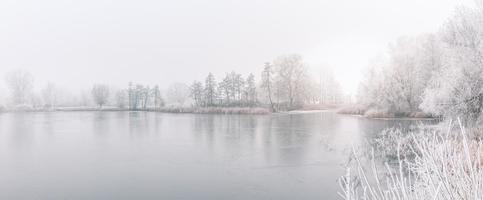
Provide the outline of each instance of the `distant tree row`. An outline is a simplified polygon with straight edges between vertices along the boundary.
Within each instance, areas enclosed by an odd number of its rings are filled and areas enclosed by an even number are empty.
[[[319,90],[322,88],[317,88],[317,83],[309,76],[307,66],[300,55],[287,55],[285,56],[281,56],[277,58],[271,63],[265,63],[264,68],[261,74],[262,79],[261,82],[261,86],[272,110],[291,109],[306,104],[320,103],[320,94]]]
[[[202,82],[196,81],[191,85],[191,97],[193,98],[195,106],[207,106],[205,107],[214,106],[257,106],[257,90],[255,82],[255,78],[253,74],[251,74],[245,79],[242,75],[235,72],[227,73],[227,74],[218,84],[213,74],[211,72],[206,78],[204,84]]]
[[[28,72],[21,70],[14,70],[6,73],[5,79],[6,85],[10,92],[10,97],[13,105],[21,107],[33,107],[54,108],[57,104],[61,103],[65,105],[69,105],[68,102],[72,102],[72,98],[64,91],[60,89],[53,83],[49,82],[37,93],[33,92],[34,84],[34,77]],[[62,96],[59,94],[64,94]]]
[[[140,84],[133,85],[135,84],[129,82],[129,86],[127,91],[121,91],[127,98],[127,104],[129,109],[134,110],[143,109],[147,109],[148,107],[152,107],[156,109],[164,106],[165,103],[163,98],[162,98],[160,89],[157,85],[151,88],[150,86],[144,86]],[[118,100],[118,106],[122,108],[122,101]],[[118,98],[120,94],[119,93]]]
[[[322,82],[318,83],[308,74],[307,66],[300,55],[285,55],[277,58],[272,62],[265,63],[261,76],[261,80],[257,83],[253,74],[248,75],[245,79],[241,74],[234,72],[227,73],[220,81],[217,81],[212,73],[209,73],[204,82],[196,81],[190,86],[191,94],[196,106],[202,106],[206,107],[217,106],[247,106],[268,105],[273,110],[279,110],[292,109],[307,104],[313,104],[322,103],[322,100],[332,103],[340,103],[342,94],[337,89],[329,90],[323,90]],[[323,82],[334,86],[334,81],[332,78],[330,83],[329,81]],[[325,98],[330,95],[332,98]]]
[[[340,90],[331,73],[325,73],[327,78],[318,82],[309,75],[307,66],[300,55],[285,55],[277,58],[272,62],[268,62],[264,64],[258,83],[253,73],[245,76],[234,71],[227,73],[218,81],[211,72],[203,81],[195,81],[189,86],[182,83],[175,83],[167,87],[163,93],[158,85],[153,86],[131,83],[125,89],[117,89],[105,84],[95,84],[88,90],[77,94],[58,88],[54,83],[49,83],[37,93],[33,89],[34,78],[30,73],[18,70],[8,73],[5,79],[10,93],[11,106],[20,106],[53,109],[58,106],[79,107],[91,107],[95,106],[99,108],[116,107],[121,109],[138,110],[158,109],[165,106],[180,107],[190,106],[201,107],[253,107],[257,106],[268,107],[275,111],[293,109],[300,107],[306,104],[333,103],[338,103],[342,101]]]

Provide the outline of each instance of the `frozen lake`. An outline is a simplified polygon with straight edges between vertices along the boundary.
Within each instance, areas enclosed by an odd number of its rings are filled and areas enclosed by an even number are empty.
[[[54,113],[0,113],[0,199],[47,199],[51,200],[62,199],[196,199],[236,199],[247,200],[270,199],[325,200],[340,199],[338,179],[344,172],[343,165],[347,160],[352,145],[358,145],[371,138],[372,134],[385,128],[395,126],[407,126],[417,121],[371,120],[357,117],[340,115],[330,112],[295,114],[277,114],[264,116],[171,114],[138,112],[58,112]]]

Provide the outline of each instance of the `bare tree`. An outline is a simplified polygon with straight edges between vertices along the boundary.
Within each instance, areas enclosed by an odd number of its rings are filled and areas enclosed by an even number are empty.
[[[136,84],[134,87],[133,83],[130,83],[129,86],[128,91],[130,110],[138,110],[141,106],[142,108],[143,96],[144,90],[145,90],[143,85],[139,84]]]
[[[92,89],[91,93],[94,101],[99,107],[100,108],[102,108],[103,105],[107,104],[109,96],[109,92],[110,92],[109,88],[107,85],[99,84],[95,84]]]
[[[178,105],[179,106],[183,106],[190,95],[190,90],[188,86],[186,84],[182,83],[174,83],[168,88],[167,93],[167,98],[170,103],[173,103]]]
[[[218,85],[217,92],[218,90],[218,95],[221,100],[221,104],[224,105],[228,106],[232,104],[232,101],[234,101],[233,96],[234,91],[231,77],[229,74],[226,74],[226,75],[223,79]]]
[[[135,103],[134,90],[134,86],[132,82],[129,82],[128,87],[128,106],[129,110],[135,110],[137,105]]]
[[[81,106],[86,107],[91,105],[92,103],[92,97],[91,99],[92,93],[86,90],[82,90],[81,92],[80,90],[79,97],[80,95],[79,100],[81,102],[79,102]]]
[[[288,103],[289,108],[295,107],[295,103],[304,103],[299,101],[302,101],[304,84],[308,78],[307,73],[307,69],[300,55],[293,54],[291,55],[281,56],[274,60],[274,64],[276,73],[279,80],[277,84],[285,91],[285,96]]]
[[[246,84],[244,92],[245,94],[245,100],[246,104],[250,106],[254,106],[257,102],[257,93],[256,89],[255,76],[252,74],[250,74],[247,78],[246,80]]]
[[[147,87],[143,87],[141,91],[142,101],[142,108],[146,110],[149,103],[149,101],[151,94],[151,90],[149,86],[145,86]]]
[[[122,108],[120,109],[126,108],[127,103],[128,99],[128,95],[126,90],[118,90],[115,95],[116,104],[118,108]]]
[[[152,89],[152,93],[154,100],[154,108],[156,109],[160,107],[163,107],[165,103],[161,95],[161,92],[158,85],[157,85]]]
[[[195,81],[190,88],[191,90],[191,96],[195,102],[195,105],[198,106],[202,106],[204,105],[203,90],[204,90],[203,85],[201,82],[197,81]]]
[[[261,86],[265,91],[265,92],[267,95],[272,111],[275,111],[275,108],[274,103],[272,97],[272,93],[273,93],[272,89],[273,83],[273,69],[272,65],[268,62],[266,62],[264,66],[264,70],[262,72],[262,76],[261,74],[262,80]]]
[[[25,71],[21,70],[13,70],[15,71],[10,71],[7,75],[5,79],[8,87],[9,87],[14,105],[26,104],[28,99],[31,94],[33,86],[33,80],[34,82],[33,76],[29,73]]]
[[[205,81],[205,89],[204,93],[205,93],[206,104],[207,106],[211,106],[215,105],[216,95],[217,94],[216,81],[214,75],[211,73],[210,72]]]
[[[319,93],[319,98],[320,98],[319,102],[323,104],[329,104],[340,103],[341,99],[341,91],[339,82],[336,81],[332,68],[328,67],[325,67],[321,69],[320,80],[319,85],[317,89]]]
[[[41,91],[44,104],[44,106],[49,108],[51,109],[55,108],[57,103],[58,97],[58,91],[54,83],[49,82]]]
[[[242,97],[243,89],[245,85],[245,81],[242,76],[242,75],[237,73],[233,71],[233,72],[230,73],[231,80],[233,92],[232,91],[233,96],[233,100],[234,98],[236,104],[239,105],[242,103]]]

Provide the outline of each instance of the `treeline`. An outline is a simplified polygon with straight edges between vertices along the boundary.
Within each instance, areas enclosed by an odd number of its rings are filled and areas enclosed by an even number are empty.
[[[227,73],[218,80],[212,72],[202,81],[194,81],[190,86],[183,83],[174,83],[163,90],[157,85],[152,86],[134,83],[129,83],[126,88],[117,88],[104,84],[95,84],[90,88],[79,93],[61,89],[51,82],[38,91],[34,91],[34,78],[29,72],[17,70],[8,73],[5,79],[10,93],[8,107],[12,110],[53,110],[59,107],[75,107],[80,110],[87,108],[91,109],[95,107],[104,109],[139,110],[174,110],[178,108],[195,107],[199,108],[218,107],[246,108],[263,107],[274,111],[298,109],[306,105],[335,104],[343,102],[344,98],[336,81],[331,72],[321,73],[318,80],[309,74],[307,65],[299,54],[281,56],[270,62],[265,63],[261,69],[259,81],[254,74],[243,75],[234,71]],[[208,109],[202,109],[204,113]]]
[[[330,103],[334,104],[343,102],[343,96],[338,85],[333,78],[326,78],[322,84],[322,78],[317,82],[308,72],[308,67],[300,55],[287,55],[276,58],[274,61],[265,63],[264,67],[260,75],[261,79],[257,82],[253,74],[249,74],[246,78],[235,72],[227,73],[223,78],[218,81],[210,72],[203,82],[199,81],[194,81],[190,88],[191,94],[196,106],[205,107],[212,107],[221,106],[225,107],[262,106],[267,106],[273,111],[297,109],[308,104],[313,104]]]
[[[257,97],[257,91],[254,74],[251,74],[245,79],[242,75],[235,72],[228,73],[218,84],[212,73],[209,73],[204,82],[196,81],[190,86],[191,95],[196,106],[204,107],[221,106],[237,106],[241,107],[248,106],[255,106],[259,103]]]
[[[366,72],[365,80],[360,84],[359,101],[366,108],[366,112],[373,110],[381,110],[388,113],[406,113],[422,111],[437,116],[442,116],[447,118],[460,117],[467,123],[478,123],[482,121],[483,101],[483,23],[483,10],[480,6],[476,8],[460,8],[443,26],[439,32],[415,37],[403,37],[391,46],[388,58],[376,61],[370,66]]]
[[[127,89],[121,90],[116,93],[116,105],[120,108],[128,108],[131,110],[141,110],[141,109],[145,110],[151,108],[157,109],[165,106],[165,101],[163,97],[160,89],[158,85],[151,87],[149,85],[145,86],[141,84],[135,84],[130,82]]]
[[[15,70],[8,73],[5,78],[10,94],[9,98],[10,100],[9,106],[5,107],[0,102],[0,110],[4,109],[17,110],[52,110],[58,107],[77,107],[78,109],[92,107],[104,108],[104,107],[134,110],[151,109],[157,109],[165,106],[165,101],[162,93],[158,85],[153,86],[130,83],[126,89],[120,89],[112,87],[106,84],[94,84],[90,89],[82,91],[76,94],[71,91],[62,89],[52,83],[48,83],[38,91],[34,91],[34,77],[29,73],[22,70]]]

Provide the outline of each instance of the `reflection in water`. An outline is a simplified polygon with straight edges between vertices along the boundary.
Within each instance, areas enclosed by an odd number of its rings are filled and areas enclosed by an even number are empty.
[[[108,115],[112,114],[113,113],[101,112],[93,112],[93,115],[91,120],[92,122],[92,126],[93,130],[91,131],[99,137],[108,136],[106,135],[111,133],[107,130],[109,130],[110,126],[111,119]]]
[[[144,112],[67,112],[63,113],[20,113],[0,114],[0,199],[206,199],[339,199],[337,179],[345,172],[342,166],[346,162],[350,148],[363,144],[365,140],[370,140],[376,132],[388,127],[396,126],[407,127],[418,122],[412,121],[395,121],[373,120],[348,116],[343,116],[328,112],[301,114],[277,114],[264,116],[168,114]],[[28,149],[32,156],[22,156],[23,149]]]
[[[125,120],[127,121],[127,124],[129,128],[129,135],[134,138],[146,137],[153,133],[153,129],[156,129],[156,126],[150,126],[150,120],[156,120],[156,118],[152,117],[148,117],[146,116],[153,113],[150,113],[134,111],[135,112],[129,112],[129,114]]]
[[[16,134],[8,134],[10,138],[11,143],[7,143],[7,145],[18,150],[25,150],[29,149],[33,145],[34,139],[34,127],[30,125],[34,123],[35,117],[31,116],[27,113],[12,113],[14,117],[10,118],[6,118],[7,122],[5,124],[6,127],[12,129],[8,132],[13,132]]]

